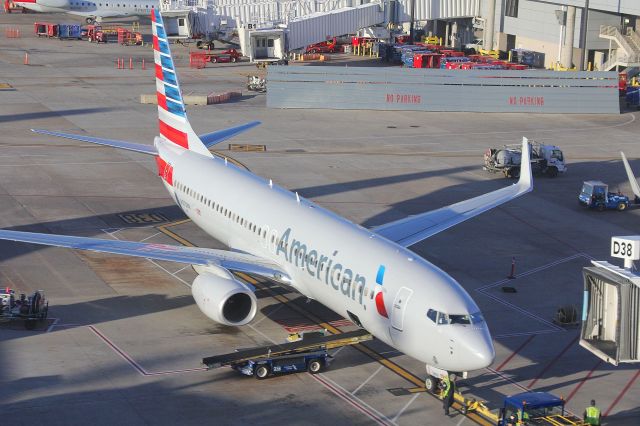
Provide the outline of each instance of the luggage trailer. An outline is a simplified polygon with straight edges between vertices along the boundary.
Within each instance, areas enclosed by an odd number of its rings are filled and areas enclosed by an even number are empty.
[[[327,350],[352,345],[372,340],[373,336],[363,328],[355,331],[325,336],[323,332],[303,333],[301,340],[292,342],[238,350],[231,353],[211,356],[203,358],[202,362],[209,370],[225,366],[229,366],[247,376],[254,376],[258,379],[263,379],[271,375],[282,374],[292,372],[308,371],[313,374],[317,374],[327,367],[330,356]]]

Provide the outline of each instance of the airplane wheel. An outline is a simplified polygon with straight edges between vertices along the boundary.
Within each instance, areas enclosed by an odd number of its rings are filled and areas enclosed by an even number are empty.
[[[429,375],[425,380],[425,387],[428,392],[433,393],[435,393],[434,392],[436,388],[436,378],[432,376]]]
[[[617,206],[617,210],[620,211],[624,211],[627,207],[627,205],[626,204],[621,202]]]
[[[308,362],[308,370],[311,374],[315,374],[319,373],[322,369],[322,365],[320,361],[316,359],[314,359]]]
[[[600,204],[597,206],[597,210],[601,212],[605,210],[605,208],[604,204]]]
[[[94,19],[90,18],[86,18],[86,20],[85,20],[87,24],[92,24],[96,21]]]
[[[265,365],[260,365],[256,367],[255,372],[255,377],[260,380],[264,379],[268,376],[269,372],[269,368]]]

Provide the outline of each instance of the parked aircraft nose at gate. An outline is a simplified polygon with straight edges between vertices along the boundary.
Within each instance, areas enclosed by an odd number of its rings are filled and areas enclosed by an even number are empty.
[[[451,325],[451,337],[453,341],[453,351],[452,358],[454,365],[458,366],[459,371],[473,371],[482,369],[491,365],[495,358],[495,351],[486,321],[479,324],[464,325],[456,324]]]

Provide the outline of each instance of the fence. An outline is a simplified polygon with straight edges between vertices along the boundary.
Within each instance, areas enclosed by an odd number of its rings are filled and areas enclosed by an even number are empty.
[[[313,66],[273,66],[268,69],[268,83],[267,106],[274,108],[304,108],[337,109],[450,111],[485,112],[587,113],[619,113],[618,78],[616,72],[578,72],[491,70],[462,70]]]

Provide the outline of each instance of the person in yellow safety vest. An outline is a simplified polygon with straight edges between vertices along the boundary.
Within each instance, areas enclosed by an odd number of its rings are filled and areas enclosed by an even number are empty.
[[[526,425],[529,419],[529,415],[524,409],[519,411],[518,412],[518,420],[517,424],[520,425]]]
[[[443,380],[444,384],[444,388],[442,393],[443,397],[443,407],[445,415],[449,416],[449,409],[453,404],[454,400],[455,386],[455,382],[451,381],[448,376]]]
[[[596,407],[595,400],[591,400],[590,406],[585,409],[583,416],[585,423],[589,425],[593,425],[598,426],[601,424],[600,421],[601,414],[599,408]]]

